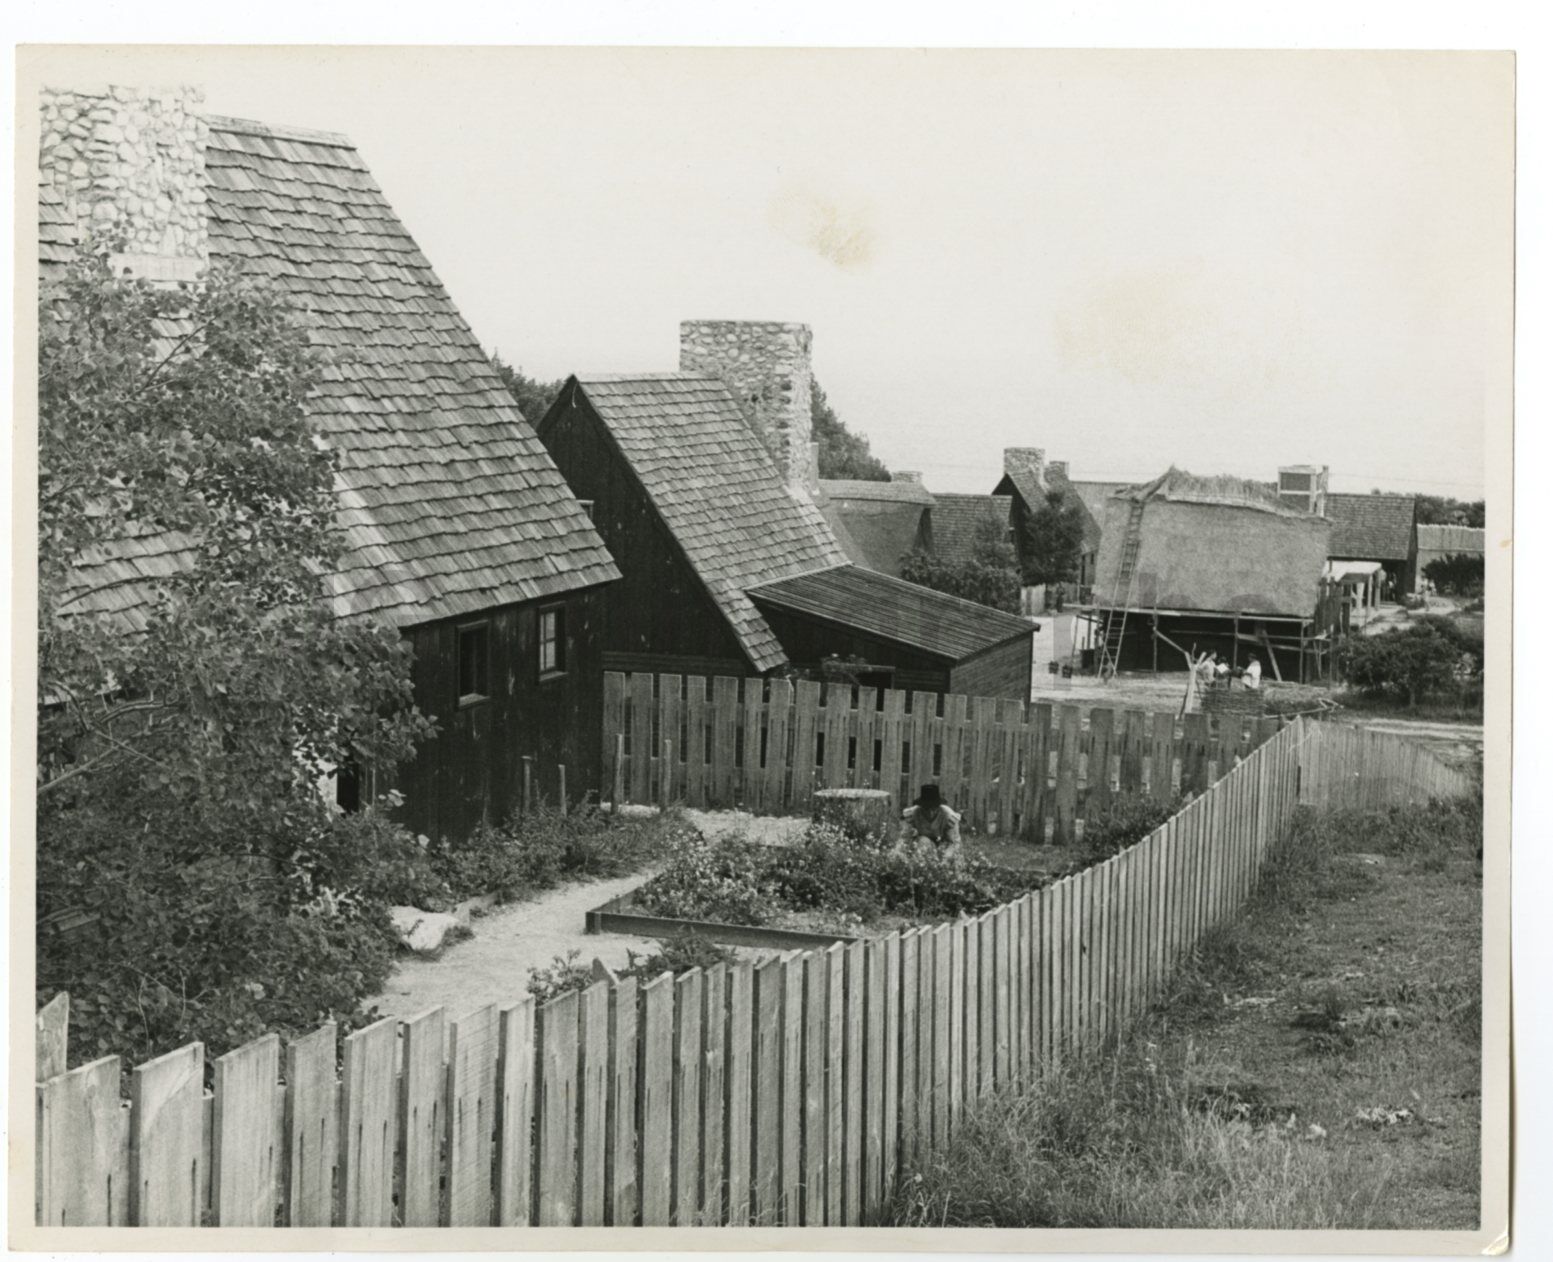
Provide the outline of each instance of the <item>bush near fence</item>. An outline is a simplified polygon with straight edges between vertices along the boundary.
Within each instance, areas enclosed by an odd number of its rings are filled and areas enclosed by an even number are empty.
[[[1203,935],[1236,913],[1253,890],[1269,846],[1287,830],[1296,804],[1367,808],[1469,793],[1472,779],[1399,738],[1295,720],[1157,830],[1104,862],[976,918],[770,960],[596,985],[537,1007],[527,996],[448,1020],[440,1007],[404,1021],[388,1018],[345,1038],[340,1073],[333,1025],[284,1046],[271,1034],[214,1061],[212,1092],[198,1043],[135,1068],[123,1103],[116,1056],[51,1077],[37,1085],[37,1211],[44,1225],[520,1225],[863,1224],[878,1221],[901,1168],[946,1145],[969,1102],[1101,1047],[1140,1014]],[[40,1019],[40,1066],[63,1067],[63,1024],[57,1001]]]
[[[1117,794],[1145,793],[1161,804],[1201,791],[1278,730],[1280,719],[1253,715],[1176,714],[829,685],[816,682],[607,672],[605,682],[603,763],[612,800],[639,803],[681,801],[695,808],[737,808],[765,814],[808,813],[814,790],[822,788],[874,788],[889,791],[897,804],[910,802],[922,783],[936,782],[972,830],[1064,845],[1075,841],[1087,812],[1104,809]]]

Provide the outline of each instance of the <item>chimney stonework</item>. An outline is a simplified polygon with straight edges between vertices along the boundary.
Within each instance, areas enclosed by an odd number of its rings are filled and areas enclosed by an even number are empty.
[[[891,481],[919,485],[923,485],[923,472],[911,470],[896,470],[891,473]]]
[[[1046,468],[1053,474],[1064,479],[1068,479],[1068,461],[1064,460],[1052,460],[1046,463]]]
[[[1043,448],[1012,447],[1004,449],[1003,458],[1004,473],[1011,474],[1017,472],[1032,472],[1038,477],[1042,476],[1045,464],[1045,453]]]
[[[144,90],[113,85],[97,93],[45,89],[41,94],[40,141],[40,179],[58,191],[82,231],[100,240],[116,240],[115,267],[154,280],[188,280],[209,261],[204,163],[210,134],[203,110],[203,92],[193,87]]]
[[[811,328],[799,323],[691,320],[680,324],[680,371],[714,375],[723,381],[752,429],[772,456],[790,490],[803,492],[818,480],[817,459],[812,443]]]

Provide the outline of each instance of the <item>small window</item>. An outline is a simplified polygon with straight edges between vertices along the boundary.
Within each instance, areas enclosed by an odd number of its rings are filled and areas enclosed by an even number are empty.
[[[595,504],[594,500],[583,499],[578,501],[583,510],[590,520],[594,519]]]
[[[564,673],[566,669],[564,608],[557,607],[539,611],[539,671],[541,678],[551,677]]]
[[[484,700],[489,696],[489,623],[481,622],[460,627],[458,631],[458,675],[459,705],[465,705]]]

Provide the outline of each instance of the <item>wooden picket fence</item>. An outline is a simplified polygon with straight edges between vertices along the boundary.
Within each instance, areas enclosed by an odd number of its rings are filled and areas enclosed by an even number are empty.
[[[201,1045],[186,1046],[133,1069],[124,1101],[116,1056],[64,1072],[63,999],[40,1014],[37,1102],[37,1211],[42,1225],[434,1226],[439,1225],[857,1225],[878,1222],[901,1174],[944,1146],[978,1096],[1055,1070],[1067,1056],[1093,1053],[1140,1015],[1207,930],[1235,915],[1254,889],[1267,849],[1287,832],[1296,802],[1349,801],[1354,751],[1382,778],[1374,806],[1471,791],[1471,779],[1393,737],[1353,736],[1298,720],[1273,735],[1158,830],[1111,859],[981,916],[843,946],[638,981],[601,982],[538,1007],[527,997],[448,1020],[440,1007],[406,1020],[386,1018],[337,1042],[333,1024],[283,1046],[272,1034],[214,1060],[210,1090]]]
[[[807,812],[813,791],[823,788],[871,788],[891,791],[897,804],[911,802],[922,783],[936,782],[972,830],[1066,845],[1077,836],[1082,822],[1121,793],[1143,793],[1160,802],[1201,792],[1280,727],[1276,718],[1245,714],[1189,715],[855,687],[815,682],[609,672],[605,679],[603,764],[612,801],[742,809],[763,814]]]

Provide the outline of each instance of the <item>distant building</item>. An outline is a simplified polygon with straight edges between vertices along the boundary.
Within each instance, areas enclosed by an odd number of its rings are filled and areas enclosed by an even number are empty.
[[[1010,521],[1015,549],[1022,572],[1027,569],[1032,541],[1030,523],[1052,492],[1061,493],[1065,502],[1077,506],[1083,515],[1084,529],[1076,581],[1081,587],[1093,583],[1102,527],[1102,523],[1091,502],[1080,489],[1081,484],[1069,480],[1067,461],[1047,461],[1043,448],[1014,447],[1004,449],[1004,470],[992,494],[1011,498]]]
[[[679,373],[571,377],[539,427],[540,436],[578,497],[593,505],[593,520],[624,575],[607,598],[605,668],[687,674],[761,675],[793,669],[817,670],[827,658],[860,659],[862,682],[875,686],[1025,699],[1029,696],[1032,626],[1023,619],[920,587],[856,564],[825,520],[810,427],[809,328],[793,324],[691,321],[682,325]]]
[[[1012,542],[1012,497],[1005,495],[986,495],[955,493],[934,493],[931,511],[931,552],[949,564],[964,566],[975,560],[979,540],[986,537],[989,529],[1000,539]]]
[[[878,572],[899,577],[902,559],[910,552],[931,550],[933,544],[932,513],[935,500],[918,479],[897,477],[890,481],[820,479],[818,507],[852,562]]]
[[[414,649],[414,701],[440,728],[393,781],[405,798],[399,817],[415,832],[459,840],[484,819],[500,819],[521,802],[524,758],[532,758],[533,790],[554,796],[563,762],[575,793],[599,784],[602,711],[600,659],[601,592],[619,573],[593,526],[508,394],[457,308],[346,136],[206,114],[195,89],[140,90],[116,86],[101,93],[45,92],[40,160],[40,266],[45,279],[70,261],[87,222],[124,234],[115,268],[152,281],[192,280],[208,263],[233,264],[287,296],[317,345],[336,353],[307,405],[321,435],[340,454],[336,485],[344,548],[328,584],[337,617],[380,620],[398,628]],[[92,594],[77,607],[110,616],[129,635],[142,630],[158,579],[187,565],[187,542],[162,531],[119,541],[80,575]],[[364,790],[348,776],[339,787],[347,806]]]
[[[1304,642],[1313,634],[1320,587],[1327,561],[1329,522],[1319,515],[1289,506],[1265,483],[1230,477],[1201,477],[1173,468],[1152,482],[1115,491],[1107,497],[1092,609],[1103,635],[1102,655],[1121,669],[1183,668],[1183,651],[1219,650],[1231,662],[1243,662],[1250,651],[1260,655],[1269,677],[1300,678],[1307,666]]]
[[[1456,525],[1437,525],[1420,523],[1416,527],[1417,550],[1415,571],[1419,582],[1423,582],[1425,568],[1430,562],[1452,556],[1462,555],[1483,557],[1486,551],[1485,529]]]
[[[1330,492],[1325,495],[1325,514],[1332,524],[1328,556],[1333,561],[1370,561],[1380,563],[1386,576],[1386,598],[1396,600],[1416,589],[1418,540],[1416,532],[1417,496],[1401,494],[1362,494]]]

